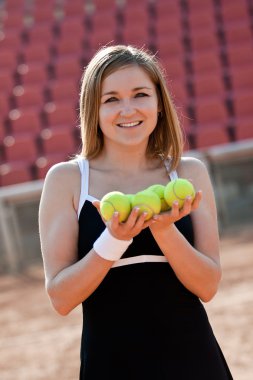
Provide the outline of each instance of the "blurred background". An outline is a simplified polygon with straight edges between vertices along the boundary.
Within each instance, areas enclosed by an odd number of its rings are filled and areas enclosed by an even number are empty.
[[[207,165],[215,190],[221,238],[229,232],[237,236],[253,227],[253,6],[252,0],[8,0],[0,0],[0,275],[5,276],[9,274],[19,276],[42,264],[38,234],[38,207],[44,176],[53,164],[65,160],[80,151],[81,143],[78,116],[78,101],[81,76],[84,68],[97,49],[103,45],[123,43],[147,48],[157,55],[166,70],[168,85],[179,115],[185,135],[185,154],[201,158]],[[4,379],[12,379],[5,372]],[[61,379],[76,378],[70,375]]]

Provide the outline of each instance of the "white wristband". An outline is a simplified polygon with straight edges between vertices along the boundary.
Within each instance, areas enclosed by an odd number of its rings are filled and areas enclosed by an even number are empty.
[[[129,240],[120,240],[111,235],[108,229],[106,227],[103,232],[95,242],[94,241],[93,247],[97,254],[103,258],[110,261],[115,261],[119,260],[130,244],[132,243],[133,239]]]

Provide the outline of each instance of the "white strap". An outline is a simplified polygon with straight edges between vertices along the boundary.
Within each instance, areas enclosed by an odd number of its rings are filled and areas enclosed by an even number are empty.
[[[78,218],[79,218],[81,210],[86,199],[87,199],[89,182],[89,174],[88,161],[84,158],[80,156],[77,159],[77,163],[78,163],[81,175],[81,185],[79,202],[78,211]]]
[[[140,256],[135,256],[127,258],[124,258],[120,259],[113,264],[112,267],[112,268],[116,267],[129,265],[133,264],[144,263],[168,263],[168,261],[166,257],[165,256],[151,255],[138,255]]]
[[[168,174],[171,180],[171,181],[177,179],[178,177],[177,171],[176,170],[170,171],[170,166],[171,160],[172,159],[168,158],[164,160],[164,164]]]

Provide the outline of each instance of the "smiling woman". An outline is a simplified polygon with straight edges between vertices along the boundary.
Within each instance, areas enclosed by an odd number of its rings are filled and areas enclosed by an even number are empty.
[[[182,135],[176,112],[168,91],[164,74],[156,58],[148,52],[130,46],[118,45],[104,48],[97,52],[84,71],[80,97],[80,118],[83,147],[81,154],[74,160],[56,165],[50,170],[46,178],[40,205],[39,220],[41,243],[45,271],[46,287],[53,306],[62,315],[66,315],[81,303],[83,307],[83,331],[81,343],[81,357],[80,380],[98,380],[102,378],[114,380],[156,379],[199,380],[232,380],[231,374],[210,325],[202,303],[211,300],[217,291],[221,276],[216,208],[213,191],[207,170],[201,161],[191,158],[182,158]],[[155,184],[165,185],[179,176],[191,180],[196,191],[194,200],[188,197],[181,210],[176,200],[171,208],[147,220],[147,214],[134,207],[125,221],[120,223],[120,216],[116,211],[110,220],[103,219],[100,212],[100,200],[107,192],[116,191],[128,194],[134,194]]]

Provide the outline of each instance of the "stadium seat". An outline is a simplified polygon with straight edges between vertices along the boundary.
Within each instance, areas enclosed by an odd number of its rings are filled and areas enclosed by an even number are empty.
[[[6,133],[5,128],[4,121],[4,117],[1,116],[0,119],[0,152],[1,150],[1,144],[5,136],[5,131]],[[1,114],[2,116],[2,113]]]
[[[216,73],[220,75],[221,75],[222,66],[220,60],[219,56],[212,51],[206,51],[204,52],[198,52],[200,53],[193,52],[192,56],[191,57],[194,73],[198,75],[198,74],[202,73],[203,74],[212,73]]]
[[[45,23],[41,24],[34,24],[29,27],[26,28],[24,32],[29,43],[34,45],[35,44],[40,44],[48,46],[49,44],[53,39],[55,37],[53,27],[54,26],[49,23]]]
[[[18,65],[17,70],[17,74],[19,78],[19,82],[23,85],[32,84],[37,84],[41,85],[46,84],[49,78],[49,75],[48,66],[44,64],[44,62],[40,63],[38,62],[34,62],[32,63],[27,63]]]
[[[64,16],[64,18],[75,17],[75,16],[77,17],[84,16],[85,12],[85,5],[83,0],[76,0],[74,1],[67,1],[63,2],[62,9]]]
[[[168,85],[169,91],[172,97],[172,98],[177,106],[181,106],[186,104],[187,98],[187,94],[185,82],[182,80],[174,80],[172,79],[168,81]]]
[[[243,44],[231,45],[227,45],[226,50],[229,62],[230,65],[235,67],[241,65],[247,65],[252,64],[253,60],[253,48],[252,43],[247,43],[245,40]]]
[[[249,65],[241,67],[231,67],[229,72],[230,74],[230,79],[232,83],[232,87],[234,92],[236,93],[241,92],[252,92],[253,86],[253,68],[252,64],[249,64]]]
[[[212,99],[209,99],[205,101],[196,101],[195,105],[196,119],[197,124],[198,128],[206,128],[208,125],[213,126],[217,126],[219,127],[226,126],[228,122],[228,116],[227,111],[225,105],[225,103],[220,101],[221,100],[217,101],[217,98]]]
[[[225,31],[226,43],[230,45],[243,44],[246,42],[247,45],[251,44],[252,40],[252,37],[250,24],[250,20],[244,20],[238,23],[233,23],[227,26],[227,28],[225,25]]]
[[[14,87],[13,90],[12,95],[12,99],[14,103],[16,108],[23,108],[31,106],[38,109],[42,108],[43,105],[45,101],[44,96],[44,87],[38,84],[33,84],[31,85],[24,85],[26,86],[19,85]]]
[[[61,38],[54,42],[53,49],[54,47],[55,54],[59,57],[63,58],[64,56],[68,56],[68,55],[73,57],[75,54],[80,57],[80,51],[81,53],[83,49],[84,37],[84,33],[81,34],[83,35],[76,35],[74,40],[72,34],[63,38]]]
[[[0,74],[0,93],[8,94],[11,92],[15,82],[14,77],[9,71],[8,68],[6,69],[1,69]]]
[[[223,80],[221,76],[214,73],[209,73],[211,74],[201,75],[195,75],[193,82],[194,89],[195,95],[197,99],[196,101],[200,101],[204,98],[211,98],[209,97],[216,98],[218,102],[219,101],[225,98],[225,86]]]
[[[11,10],[5,10],[4,14],[3,14],[1,22],[2,24],[2,29],[5,31],[11,30],[15,30],[16,33],[19,33],[22,29],[24,25],[24,15],[22,11],[20,10],[13,9]]]
[[[77,108],[74,102],[73,103],[68,101],[62,101],[60,102],[52,102],[48,103],[44,106],[44,110],[43,110],[45,118],[47,122],[47,126],[50,128],[55,128],[57,127],[69,129],[74,128],[77,124]]]
[[[239,120],[236,123],[235,134],[236,132],[236,138],[238,141],[248,139],[253,139],[253,119],[251,116],[251,118],[244,120],[237,119]]]
[[[41,128],[42,124],[42,122],[40,116],[40,112],[33,107],[32,108],[28,107],[30,108],[14,109],[9,112],[8,118],[9,120],[12,133],[14,136],[20,134],[30,134],[30,137],[38,134]]]
[[[9,50],[13,52],[15,52],[19,49],[21,42],[21,37],[20,33],[14,30],[6,32],[7,31],[1,30],[0,31],[0,50],[1,52],[8,49]]]
[[[149,43],[149,18],[148,7],[146,2],[141,4],[133,3],[126,3],[123,9],[123,14],[124,20],[122,34],[124,43],[128,44],[132,44],[138,46],[144,46],[148,47]]]
[[[68,156],[64,153],[59,154],[52,153],[54,154],[51,154],[40,156],[36,159],[35,164],[34,162],[35,175],[37,179],[44,179],[49,169],[55,164],[66,161],[68,160]]]
[[[26,45],[21,48],[19,52],[22,58],[22,62],[27,63],[36,63],[34,62],[48,64],[50,61],[51,54],[49,45],[48,44],[36,43],[33,42]]]
[[[233,102],[235,111],[235,115],[238,120],[239,124],[242,119],[251,119],[252,121],[253,115],[253,93],[251,90],[250,92],[242,93],[238,92],[233,94]]]
[[[221,2],[221,8],[223,19],[225,24],[232,23],[239,21],[246,20],[249,18],[248,7],[246,0],[243,0],[239,1]]]
[[[57,102],[67,100],[71,101],[72,104],[78,103],[77,102],[79,98],[80,84],[80,82],[72,79],[73,78],[68,78],[70,79],[55,80],[49,81],[46,88],[49,97],[52,102]]]
[[[181,40],[178,36],[174,37],[168,37],[165,35],[161,36],[157,36],[156,43],[156,48],[161,58],[168,57],[168,59],[174,59],[174,58],[183,60],[184,58],[184,47]]]
[[[42,1],[40,2],[34,2],[33,7],[30,8],[29,16],[32,18],[33,23],[39,25],[37,24],[43,23],[47,24],[47,25],[51,23],[52,24],[55,20],[55,14],[56,6],[55,2],[51,1]]]
[[[165,69],[167,74],[168,80],[175,80],[180,79],[178,80],[184,81],[185,79],[185,69],[183,60],[177,59],[179,58],[175,57],[174,56],[172,60],[169,56],[166,56],[160,55],[163,52],[159,52],[159,56],[162,65],[163,65]]]
[[[54,75],[56,79],[63,79],[72,78],[73,80],[80,79],[82,74],[81,63],[81,53],[80,51],[80,55],[74,54],[71,55],[73,56],[60,57],[55,59],[52,63],[52,69],[54,73]]]
[[[24,9],[26,4],[26,0],[9,0],[4,2],[4,9],[7,11],[11,10],[9,11],[18,10],[16,9],[22,10]]]
[[[57,27],[60,38],[65,39],[65,38],[69,38],[75,36],[75,38],[80,38],[78,39],[84,38],[85,32],[85,30],[84,19],[79,15],[75,17],[68,17],[63,19],[59,22],[57,23]]]
[[[188,16],[188,18],[190,30],[193,34],[197,33],[206,32],[207,30],[211,33],[215,33],[216,29],[216,23],[213,10],[213,5],[205,1],[206,2],[201,2],[204,6],[205,7],[189,9]],[[206,10],[209,9],[209,12]]]
[[[0,115],[3,119],[4,118],[7,116],[10,106],[9,99],[9,94],[0,92]]]
[[[58,129],[47,128],[42,130],[40,135],[40,139],[42,146],[42,151],[44,155],[53,154],[65,154],[66,156],[75,154],[76,150],[76,142],[75,142],[73,130],[69,129],[58,128]]]
[[[107,44],[110,42],[116,43],[117,29],[116,16],[115,9],[104,10],[100,11],[96,9],[92,17],[92,30],[89,36],[89,42],[92,53],[94,53],[98,48]],[[107,26],[110,25],[110,28]]]
[[[191,46],[194,55],[195,51],[196,53],[208,51],[212,51],[213,53],[215,50],[218,55],[220,47],[216,34],[214,34],[216,33],[208,28],[207,29],[196,32],[191,32],[190,36]]]
[[[227,130],[223,127],[217,126],[216,127],[212,126],[209,128],[197,128],[195,134],[195,141],[196,147],[197,149],[206,148],[213,146],[222,144],[226,144],[230,142],[229,137]]]
[[[18,162],[20,161],[32,164],[36,159],[38,154],[37,149],[36,143],[34,139],[32,139],[30,134],[20,134],[15,136],[6,136],[3,141],[4,154],[7,162],[14,162],[14,161]]]
[[[17,53],[14,49],[13,51],[11,48],[6,49],[5,47],[5,49],[1,49],[0,54],[0,70],[4,69],[8,69],[8,70],[13,72],[16,68],[18,62],[17,59]]]
[[[30,164],[29,164],[22,162],[13,162],[9,163],[5,163],[0,165],[0,185],[1,187],[6,186],[27,182],[33,180],[31,168]]]

